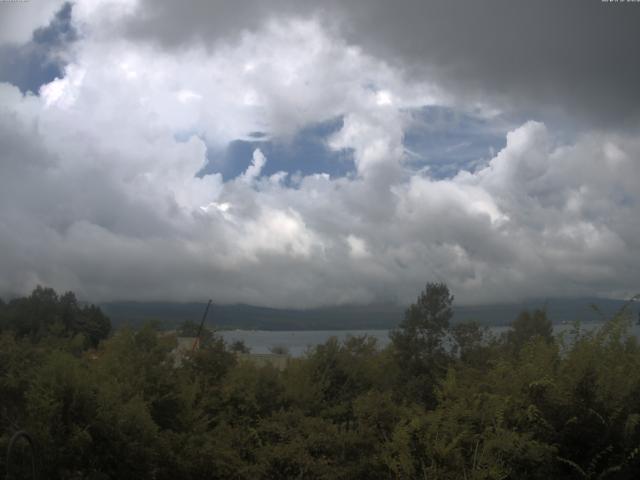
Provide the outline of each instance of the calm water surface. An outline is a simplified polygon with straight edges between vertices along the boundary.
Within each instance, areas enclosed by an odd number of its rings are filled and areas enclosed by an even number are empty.
[[[349,336],[361,336],[366,335],[376,338],[379,347],[385,347],[389,342],[389,330],[334,330],[312,331],[274,331],[252,330],[233,330],[217,332],[229,343],[238,340],[242,340],[250,348],[252,353],[268,353],[272,347],[285,347],[292,356],[302,356],[308,349],[325,342],[331,337],[336,337],[340,340],[344,340]],[[553,330],[556,334],[573,329],[572,325],[555,325]],[[491,327],[490,331],[498,335],[506,331],[509,327]],[[583,329],[588,330],[603,325],[598,323],[582,324]],[[633,331],[635,335],[640,336],[640,326],[634,325]]]

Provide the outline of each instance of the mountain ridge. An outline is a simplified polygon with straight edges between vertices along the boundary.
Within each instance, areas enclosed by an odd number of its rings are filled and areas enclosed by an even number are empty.
[[[396,327],[403,317],[406,307],[390,304],[351,305],[302,309],[286,309],[240,304],[223,305],[212,304],[206,322],[208,326],[218,329],[292,330],[340,330],[363,329],[388,329]],[[553,323],[571,322],[577,320],[588,323],[602,320],[610,317],[629,302],[620,300],[597,298],[575,298],[571,299],[534,299],[516,303],[493,304],[469,306],[454,306],[454,323],[473,320],[488,326],[508,325],[525,309],[545,308]],[[121,301],[100,303],[100,307],[111,319],[116,328],[126,325],[137,327],[148,321],[157,321],[161,328],[175,328],[186,320],[199,322],[206,306],[205,302],[153,302]],[[634,317],[638,316],[638,303],[631,303],[630,308]],[[597,310],[590,305],[597,305]]]

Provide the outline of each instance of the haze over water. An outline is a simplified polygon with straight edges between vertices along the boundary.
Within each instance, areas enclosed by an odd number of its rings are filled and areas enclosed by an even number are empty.
[[[379,347],[383,348],[390,343],[389,334],[390,330],[330,330],[308,331],[277,331],[255,330],[225,330],[217,332],[228,343],[239,340],[243,341],[250,349],[251,353],[260,354],[270,353],[270,349],[274,347],[284,347],[292,357],[301,357],[311,348],[324,343],[331,337],[335,337],[341,341],[351,336],[357,337],[366,335],[375,338]],[[570,324],[556,324],[554,328],[554,334],[559,334],[563,332],[570,332],[574,326]],[[489,331],[495,335],[499,335],[507,331],[510,327],[504,326],[489,327]],[[590,330],[602,326],[604,323],[586,323],[581,325],[582,330]],[[640,325],[634,324],[631,331],[640,338]]]

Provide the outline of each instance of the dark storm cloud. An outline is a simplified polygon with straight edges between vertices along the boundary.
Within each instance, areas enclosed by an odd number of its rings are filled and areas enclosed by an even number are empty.
[[[399,64],[412,75],[435,78],[463,101],[487,100],[506,110],[525,109],[535,116],[545,117],[568,114],[578,122],[600,127],[633,123],[640,117],[640,64],[637,53],[640,42],[640,3],[609,3],[598,0],[532,1],[495,0],[460,2],[433,0],[323,2],[319,8],[317,2],[259,1],[235,2],[191,2],[187,5],[169,0],[144,0],[139,13],[124,27],[130,36],[155,40],[170,48],[196,41],[209,45],[252,28],[272,16],[321,14],[327,24],[334,26],[350,41],[394,64]]]
[[[469,2],[433,1],[375,2],[360,2],[351,12],[353,39],[361,41],[373,51],[384,52],[389,59],[396,55],[411,69],[432,68],[434,74],[457,90],[474,94],[488,94],[504,106],[513,109],[520,107],[533,110],[542,103],[545,109],[557,105],[578,116],[597,123],[616,123],[636,119],[640,110],[640,64],[637,60],[637,49],[640,42],[640,4],[605,4],[599,0],[525,1],[492,0]]]
[[[134,38],[151,39],[171,48],[193,42],[202,42],[208,45],[220,39],[236,36],[246,29],[257,28],[267,17],[284,12],[288,13],[301,14],[310,10],[306,1],[280,0],[261,1],[257,0],[249,0],[238,2],[225,0],[219,1],[196,1],[185,3],[166,1],[151,1],[143,0],[134,18],[122,27],[128,35]]]

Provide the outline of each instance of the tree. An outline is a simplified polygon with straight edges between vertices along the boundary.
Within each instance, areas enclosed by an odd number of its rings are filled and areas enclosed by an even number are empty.
[[[488,358],[487,353],[487,340],[491,338],[487,327],[483,327],[475,321],[458,323],[450,329],[453,342],[453,351],[459,358],[462,362],[478,366],[485,364]]]
[[[282,345],[276,345],[269,348],[270,353],[274,354],[275,355],[289,355],[289,350],[286,346]]]
[[[12,330],[18,338],[27,337],[36,343],[46,337],[72,338],[79,334],[85,338],[85,345],[96,347],[101,340],[106,339],[111,330],[111,322],[102,312],[100,308],[94,305],[80,306],[74,293],[67,292],[59,296],[53,289],[37,286],[28,297],[17,298],[12,300],[0,310],[0,321],[7,330]]]
[[[535,337],[539,337],[548,342],[553,341],[553,326],[551,322],[548,318],[545,310],[536,309],[532,314],[526,310],[520,313],[511,326],[511,330],[507,332],[507,343],[513,348],[518,351],[527,343]]]
[[[443,340],[448,331],[450,319],[453,315],[452,304],[454,299],[445,283],[427,283],[425,290],[421,293],[416,302],[407,309],[404,320],[400,324],[398,329],[393,330],[390,334],[396,359],[403,374],[403,379],[411,395],[429,405],[434,402],[434,388],[437,381],[444,374],[446,367],[447,355],[443,344]]]
[[[177,331],[179,337],[196,337],[200,333],[200,337],[197,344],[201,347],[209,346],[215,339],[215,333],[210,329],[205,326],[200,330],[200,325],[196,323],[191,320],[185,320],[180,326]]]
[[[84,334],[92,346],[96,347],[100,341],[108,337],[111,329],[111,323],[108,317],[103,314],[100,308],[94,305],[91,305],[83,308],[80,312],[78,324],[75,327],[75,331]]]
[[[242,353],[246,354],[250,353],[251,349],[247,346],[243,340],[236,340],[231,343],[231,344],[229,348],[232,352],[238,353]]]

